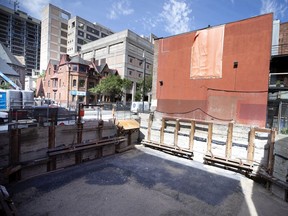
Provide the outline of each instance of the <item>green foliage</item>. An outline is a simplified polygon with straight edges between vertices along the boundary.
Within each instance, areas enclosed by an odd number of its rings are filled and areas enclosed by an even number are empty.
[[[9,89],[10,88],[10,84],[5,82],[4,82],[0,84],[0,89]]]
[[[129,80],[124,78],[122,80],[120,76],[110,75],[101,80],[99,84],[95,87],[88,90],[93,93],[100,94],[109,95],[112,101],[116,98],[114,97],[118,98],[122,96],[124,90],[131,88],[132,82]]]
[[[135,97],[135,101],[141,101],[143,96],[143,89],[144,83],[144,79],[142,79],[138,85],[136,91]],[[152,90],[152,75],[150,75],[145,77],[145,94],[146,94]]]
[[[288,128],[284,128],[282,129],[281,130],[281,134],[288,134]]]

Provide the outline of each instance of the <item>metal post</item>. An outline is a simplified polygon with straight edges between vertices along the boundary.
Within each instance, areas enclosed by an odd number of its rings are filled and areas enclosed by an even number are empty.
[[[144,70],[143,85],[143,93],[142,98],[143,102],[142,111],[144,114],[144,107],[145,93],[145,84],[146,70],[146,59],[144,54],[145,54],[143,51],[143,56],[144,60],[143,58],[144,64]]]

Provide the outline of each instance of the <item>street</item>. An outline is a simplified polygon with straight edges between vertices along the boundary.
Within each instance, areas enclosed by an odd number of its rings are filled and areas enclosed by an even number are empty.
[[[136,216],[155,215],[236,215],[240,216],[249,215],[259,215],[263,216],[278,215],[288,215],[288,204],[271,195],[263,186],[237,173],[174,156],[139,145],[136,148],[127,152],[84,163],[26,180],[7,187],[20,215],[61,215],[65,216],[102,215]]]

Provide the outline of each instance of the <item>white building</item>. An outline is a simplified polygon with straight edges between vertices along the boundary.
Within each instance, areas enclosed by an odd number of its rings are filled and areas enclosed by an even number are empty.
[[[67,45],[68,25],[68,21],[71,17],[70,13],[51,4],[49,4],[42,10],[41,31],[41,44],[40,67],[40,71],[46,70],[48,63],[50,59],[55,60],[59,60],[61,54],[67,54]]]
[[[105,37],[114,33],[112,30],[97,23],[92,23],[80,17],[76,16],[68,20],[68,33],[67,50],[67,54],[71,55],[75,53],[76,52],[80,51],[82,45],[99,39]]]
[[[133,86],[131,90],[126,93],[126,98],[123,99],[126,101],[134,101],[137,83],[143,79],[145,71],[146,76],[152,74],[153,68],[153,61],[154,47],[153,43],[154,39],[151,35],[150,39],[142,37],[133,32],[129,30],[125,30],[120,32],[119,32],[101,39],[82,45],[80,54],[83,59],[88,60],[95,58],[97,64],[99,65],[107,63],[109,66],[109,68],[116,69],[122,78],[126,78],[133,81]],[[144,70],[144,65],[147,67]]]
[[[68,54],[70,55],[80,50],[81,45],[107,36],[115,33],[108,28],[107,28],[99,24],[90,22],[80,17],[76,16],[72,18],[70,13],[51,4],[49,4],[42,10],[41,43],[41,54],[40,71],[46,70],[48,64],[50,59],[60,61],[60,54]]]

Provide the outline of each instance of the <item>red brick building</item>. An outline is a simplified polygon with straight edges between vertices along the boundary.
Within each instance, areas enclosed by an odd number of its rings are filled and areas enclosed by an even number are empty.
[[[156,110],[166,116],[230,122],[261,126],[265,126],[266,118],[268,85],[272,32],[273,14],[268,14],[226,24],[221,26],[213,27],[160,39],[155,42],[154,57],[154,91],[152,104],[157,104]]]
[[[101,78],[110,74],[118,74],[116,70],[109,69],[108,64],[100,65],[96,65],[94,58],[90,61],[85,61],[79,56],[75,56],[71,58],[67,55],[62,55],[60,61],[51,60],[49,61],[45,75],[37,80],[37,84],[36,97],[43,97],[52,99],[59,104],[66,107],[70,106],[75,107],[77,103],[92,104],[96,104],[100,96],[89,92],[89,89],[95,87],[99,82]]]

